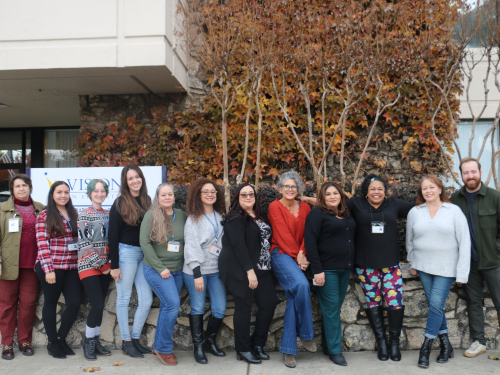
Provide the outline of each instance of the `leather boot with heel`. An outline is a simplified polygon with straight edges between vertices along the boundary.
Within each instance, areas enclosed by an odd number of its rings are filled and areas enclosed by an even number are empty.
[[[65,338],[59,338],[59,342],[62,349],[65,354],[70,356],[75,355],[75,353],[68,345],[65,340]]]
[[[384,325],[383,312],[382,306],[378,306],[366,309],[365,311],[376,339],[378,346],[378,359],[381,361],[388,361],[389,357]]]
[[[142,358],[145,356],[140,352],[139,352],[132,341],[124,341],[123,339],[122,344],[122,353],[129,356],[133,358]]]
[[[261,364],[262,362],[262,360],[255,356],[253,354],[250,350],[250,352],[238,352],[237,350],[236,355],[236,357],[238,361],[244,360],[246,362],[250,364]]]
[[[404,307],[398,309],[388,309],[388,320],[389,342],[389,352],[391,360],[396,361],[401,361],[401,353],[399,347],[399,341],[401,333],[403,323],[404,313]]]
[[[216,337],[220,327],[223,319],[216,318],[211,315],[208,322],[207,329],[203,346],[204,351],[212,354],[215,356],[222,357],[226,356],[225,352],[218,348],[216,344]]]
[[[204,364],[208,363],[204,350],[203,345],[203,314],[197,315],[189,315],[191,333],[192,337],[193,347],[194,353],[194,357],[197,363]]]
[[[434,339],[429,338],[425,337],[424,343],[422,345],[419,355],[418,366],[424,368],[428,368],[429,366],[429,359],[431,351],[431,349]]]
[[[152,352],[150,349],[143,347],[140,343],[139,339],[135,339],[133,337],[132,340],[131,340],[133,344],[140,353],[145,354],[151,354]]]
[[[54,358],[61,359],[65,359],[66,355],[61,346],[60,341],[61,340],[57,339],[56,340],[49,342],[47,346],[48,354],[52,356]]]
[[[270,356],[264,352],[264,350],[262,346],[253,346],[252,351],[252,352],[254,355],[256,357],[262,360],[269,360],[270,358]]]
[[[443,333],[445,334],[440,334],[438,335],[440,342],[440,353],[437,358],[437,362],[440,363],[447,363],[450,358],[454,358],[454,355],[453,348],[449,340],[448,333]]]

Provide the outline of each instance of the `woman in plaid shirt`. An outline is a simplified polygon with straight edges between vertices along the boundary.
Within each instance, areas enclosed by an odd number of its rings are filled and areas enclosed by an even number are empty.
[[[69,185],[62,181],[57,181],[50,188],[47,200],[47,207],[38,216],[36,226],[36,235],[38,250],[35,269],[40,280],[44,297],[44,303],[42,313],[42,318],[49,342],[47,347],[49,355],[55,358],[66,358],[66,355],[75,355],[66,343],[65,339],[76,319],[81,302],[82,288],[77,269],[78,252],[77,213],[71,201]],[[57,333],[56,318],[57,304],[62,291],[65,299],[66,307],[62,315],[60,328]]]

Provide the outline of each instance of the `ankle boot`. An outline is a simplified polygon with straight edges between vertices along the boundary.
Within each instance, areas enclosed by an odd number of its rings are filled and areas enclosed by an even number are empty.
[[[143,347],[140,343],[139,339],[133,339],[132,337],[132,342],[133,344],[140,353],[145,354],[151,354],[152,352],[150,349]]]
[[[420,350],[419,358],[418,362],[418,366],[424,368],[428,368],[429,366],[429,359],[431,351],[431,349],[434,339],[431,339],[425,336],[425,340]]]
[[[96,343],[94,338],[91,338],[85,337],[84,341],[83,346],[84,355],[87,360],[94,361],[97,359],[95,349],[95,345]]]
[[[68,346],[65,340],[65,338],[59,338],[59,342],[62,349],[67,356],[70,355],[75,355],[74,351]]]
[[[383,311],[382,306],[376,306],[378,307],[369,308],[365,310],[367,316],[371,326],[377,342],[378,346],[378,359],[382,361],[386,361],[389,359],[389,355],[387,345],[383,316]]]
[[[197,363],[204,364],[208,363],[203,347],[203,314],[197,315],[189,315],[191,333],[192,337],[194,352],[194,357]]]
[[[396,361],[401,361],[401,353],[399,349],[399,341],[402,328],[403,321],[404,315],[404,306],[399,309],[388,309],[388,319],[389,341],[389,351],[391,360]]]
[[[54,358],[61,359],[65,359],[66,355],[63,350],[60,343],[59,339],[56,339],[56,340],[49,342],[47,346],[48,354],[52,356]]]
[[[241,352],[237,351],[236,353],[236,357],[238,361],[242,361],[242,360],[250,364],[261,364],[262,362],[262,360],[254,355],[251,351],[247,352]]]
[[[440,353],[437,358],[437,362],[440,363],[447,363],[449,358],[454,358],[454,355],[453,348],[449,340],[448,333],[443,333],[445,334],[440,334],[438,335],[440,342]]]
[[[95,343],[95,351],[96,355],[101,356],[109,356],[111,355],[111,351],[103,347],[100,341],[100,339],[99,335],[98,335],[94,337]]]
[[[142,353],[138,351],[132,341],[124,341],[123,339],[122,344],[122,353],[129,356],[133,358],[142,358],[144,357]]]
[[[216,344],[216,337],[221,324],[223,319],[216,318],[211,315],[209,319],[204,341],[203,346],[204,351],[213,354],[214,356],[223,357],[226,355],[225,352],[218,348]]]

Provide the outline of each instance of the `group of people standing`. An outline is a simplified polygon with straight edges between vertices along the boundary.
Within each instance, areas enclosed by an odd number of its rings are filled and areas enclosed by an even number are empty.
[[[406,244],[411,274],[420,276],[429,305],[429,313],[418,365],[427,369],[432,343],[438,338],[441,344],[437,362],[444,363],[454,357],[443,307],[453,282],[465,284],[472,345],[464,354],[470,358],[485,352],[484,319],[481,303],[483,283],[486,282],[496,308],[500,313],[500,251],[497,244],[499,233],[500,193],[481,184],[480,162],[471,158],[462,159],[460,168],[465,186],[449,198],[440,179],[432,175],[423,177],[418,185],[416,203],[410,203],[388,196],[388,183],[378,175],[367,175],[361,186],[362,195],[348,199],[339,184],[324,182],[316,199],[303,197],[303,182],[295,172],[284,172],[279,179],[279,198],[270,205],[267,217],[262,211],[253,186],[243,183],[232,193],[230,211],[225,215],[223,188],[213,181],[202,177],[189,185],[186,212],[175,208],[174,186],[166,183],[159,185],[151,202],[141,169],[133,164],[123,167],[119,195],[108,212],[102,206],[110,190],[104,180],[96,179],[89,182],[86,191],[92,205],[78,213],[72,205],[69,187],[64,181],[55,182],[50,189],[46,207],[31,199],[32,183],[27,175],[16,175],[10,179],[11,198],[0,206],[0,326],[3,359],[14,359],[13,343],[17,311],[18,343],[22,355],[34,355],[31,341],[39,284],[44,294],[42,318],[48,341],[48,353],[56,359],[75,354],[65,340],[77,316],[85,288],[90,304],[83,347],[87,361],[112,354],[101,344],[99,336],[104,306],[111,278],[115,280],[117,292],[116,313],[124,354],[137,359],[150,353],[166,365],[178,364],[172,351],[174,329],[180,307],[179,295],[184,284],[188,290],[191,306],[189,318],[195,360],[201,364],[208,364],[206,353],[221,357],[227,354],[216,345],[216,338],[226,311],[226,290],[233,295],[235,310],[233,315],[236,358],[255,365],[270,358],[264,349],[278,299],[275,289],[276,280],[282,287],[287,297],[280,349],[287,367],[296,367],[297,335],[306,351],[316,352],[311,302],[311,289],[305,271],[311,269],[322,314],[322,351],[337,365],[348,365],[343,355],[340,312],[348,287],[351,269],[358,278],[366,299],[366,314],[376,339],[379,360],[401,361],[399,345],[404,316],[403,283],[397,234],[397,219],[407,218]],[[161,302],[153,351],[139,343],[153,300],[153,291]],[[139,303],[129,329],[129,306],[134,284]],[[67,303],[58,328],[56,312],[61,293]],[[204,333],[205,300],[208,292],[211,313]],[[250,329],[252,304],[255,300],[258,307],[253,334]],[[388,340],[384,319],[384,301],[387,308]]]

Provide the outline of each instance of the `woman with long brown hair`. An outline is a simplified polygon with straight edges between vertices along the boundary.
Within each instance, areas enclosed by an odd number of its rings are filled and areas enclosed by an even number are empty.
[[[122,340],[122,353],[137,358],[142,358],[144,354],[152,353],[149,349],[145,348],[139,343],[139,339],[150,310],[153,300],[152,291],[145,279],[142,265],[144,255],[140,245],[140,226],[146,212],[151,205],[151,200],[147,193],[147,189],[144,176],[141,170],[138,166],[131,164],[124,167],[121,174],[120,196],[116,199],[111,208],[109,218],[109,243],[111,263],[111,275],[115,281],[117,290],[116,313]],[[134,319],[132,334],[130,333],[128,311],[133,285],[136,287],[139,303]]]
[[[187,204],[187,210],[188,218],[185,225],[184,234],[185,239],[183,277],[191,299],[190,325],[194,349],[194,359],[201,364],[208,364],[205,350],[216,356],[225,356],[225,353],[216,346],[216,336],[225,315],[226,305],[226,289],[219,277],[218,261],[222,246],[223,227],[221,223],[225,208],[224,201],[224,195],[222,187],[213,181],[205,178],[200,178],[191,184],[188,191]],[[207,289],[210,297],[212,315],[210,316],[205,337],[205,342],[203,342],[203,318],[205,311],[205,301]]]
[[[322,186],[318,195],[317,205],[306,218],[305,231],[305,245],[313,273],[318,298],[322,313],[322,345],[327,351],[332,362],[338,365],[346,366],[348,364],[342,354],[342,347],[340,311],[346,294],[349,283],[350,272],[353,267],[355,251],[354,246],[354,239],[356,224],[347,206],[345,194],[339,184],[332,182],[326,182]]]
[[[38,250],[35,269],[41,284],[44,297],[44,303],[42,313],[42,318],[49,342],[47,347],[49,356],[62,359],[69,355],[76,355],[66,343],[65,339],[75,321],[80,307],[82,294],[82,286],[78,273],[78,240],[77,213],[72,203],[68,184],[62,181],[56,181],[50,188],[47,200],[47,207],[38,215],[36,225],[36,235]],[[59,331],[56,327],[56,318],[57,306],[61,293],[64,295],[66,307],[62,315]]]

